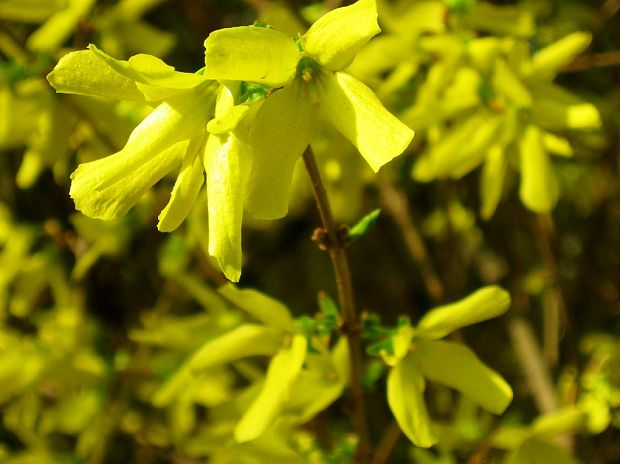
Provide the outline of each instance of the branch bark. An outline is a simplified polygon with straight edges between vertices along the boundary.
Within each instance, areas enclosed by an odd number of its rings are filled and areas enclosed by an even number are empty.
[[[328,252],[331,260],[335,275],[342,321],[341,329],[347,338],[351,364],[351,390],[353,398],[353,417],[354,427],[359,439],[356,462],[360,464],[368,464],[372,453],[368,429],[368,423],[366,415],[364,394],[361,381],[363,373],[363,358],[359,318],[355,308],[350,269],[345,247],[346,243],[333,218],[328,197],[311,149],[309,145],[304,152],[303,159],[311,184],[316,204],[323,227],[321,232],[324,236],[320,246]]]

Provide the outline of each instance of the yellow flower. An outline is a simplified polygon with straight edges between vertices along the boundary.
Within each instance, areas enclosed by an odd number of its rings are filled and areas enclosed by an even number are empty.
[[[206,55],[205,78],[244,81],[271,86],[276,89],[265,101],[257,113],[250,132],[250,143],[254,158],[249,180],[245,207],[256,217],[263,219],[276,219],[286,215],[288,208],[288,195],[295,164],[307,146],[312,135],[315,118],[320,116],[339,131],[355,145],[374,171],[404,151],[413,137],[413,131],[388,112],[368,87],[342,70],[352,63],[358,50],[380,31],[377,20],[375,0],[359,0],[355,4],[330,11],[313,24],[305,35],[296,42],[284,34],[269,28],[252,26],[229,28],[213,32],[205,41]]]

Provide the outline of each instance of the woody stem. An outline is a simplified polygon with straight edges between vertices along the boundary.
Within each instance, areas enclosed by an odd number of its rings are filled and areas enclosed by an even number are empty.
[[[311,148],[308,146],[302,155],[310,181],[325,235],[325,247],[330,256],[335,275],[342,320],[342,331],[347,337],[350,356],[351,380],[351,390],[353,398],[353,419],[355,430],[359,439],[356,462],[360,464],[368,464],[372,452],[368,430],[368,423],[365,410],[364,392],[362,387],[363,359],[359,317],[355,309],[350,268],[344,242],[340,236],[339,231],[333,218],[328,197],[323,183]]]

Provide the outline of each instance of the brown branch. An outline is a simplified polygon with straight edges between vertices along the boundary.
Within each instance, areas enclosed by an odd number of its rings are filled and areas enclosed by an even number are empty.
[[[541,355],[535,336],[531,327],[525,319],[520,317],[514,317],[509,324],[509,331],[517,357],[519,363],[526,378],[535,402],[539,411],[543,413],[548,413],[557,410],[557,400],[553,389],[553,385],[544,359]]]
[[[553,221],[549,215],[537,215],[535,220],[531,224],[534,240],[544,264],[548,282],[548,287],[543,296],[543,350],[548,363],[552,368],[557,365],[559,358],[559,337],[562,317],[566,318],[566,309],[565,300],[560,287],[556,261],[551,243],[553,231]]]
[[[445,293],[443,285],[436,272],[433,264],[430,259],[422,238],[415,225],[408,203],[407,198],[404,192],[393,185],[390,181],[383,177],[379,177],[377,184],[382,201],[382,204],[395,221],[400,230],[407,249],[411,256],[418,266],[425,287],[428,294],[434,302],[439,302],[443,300]]]
[[[335,274],[342,320],[342,331],[347,338],[350,356],[351,368],[351,390],[353,397],[353,419],[355,430],[358,435],[359,442],[357,450],[357,464],[368,464],[372,452],[368,430],[368,424],[365,409],[364,394],[361,381],[363,373],[363,360],[359,318],[355,309],[350,269],[344,242],[334,221],[326,191],[323,183],[311,148],[308,146],[302,155],[311,184],[315,200],[322,224],[325,237],[323,244],[330,257]]]
[[[393,421],[385,431],[375,451],[371,464],[383,464],[387,461],[393,450],[401,435],[401,431],[400,427],[396,421]]]
[[[615,66],[620,64],[620,51],[612,51],[610,52],[605,52],[594,54],[589,54],[580,56],[562,70],[564,72],[575,72],[582,71],[597,67]]]

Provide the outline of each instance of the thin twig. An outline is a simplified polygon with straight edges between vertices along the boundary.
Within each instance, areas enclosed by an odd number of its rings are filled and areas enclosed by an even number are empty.
[[[308,146],[302,155],[308,175],[310,179],[315,200],[322,224],[325,237],[324,245],[330,256],[335,274],[342,320],[342,331],[346,336],[350,353],[351,371],[351,390],[353,397],[353,418],[355,430],[359,439],[356,462],[360,464],[368,464],[372,452],[369,438],[367,417],[366,416],[364,394],[361,381],[363,373],[363,363],[362,348],[359,319],[355,308],[350,270],[345,245],[339,236],[339,231],[334,221],[326,191],[323,183],[311,148]]]
[[[393,450],[401,435],[401,431],[400,427],[396,421],[393,421],[385,431],[377,447],[372,460],[372,464],[383,464],[387,461]]]
[[[539,411],[543,413],[548,413],[557,409],[557,402],[552,383],[544,358],[542,357],[532,329],[525,319],[518,317],[514,317],[509,324],[509,331],[517,357],[526,378],[534,400]]]
[[[532,225],[533,235],[540,255],[543,261],[547,275],[548,285],[543,300],[543,348],[547,361],[551,367],[555,367],[559,359],[559,338],[561,322],[561,318],[566,316],[565,312],[566,304],[560,287],[556,261],[551,243],[551,236],[553,232],[553,223],[551,217],[547,215],[538,215]]]
[[[382,200],[382,204],[394,219],[400,230],[404,240],[407,249],[418,266],[426,290],[431,299],[435,302],[440,302],[444,298],[445,292],[443,285],[436,272],[433,264],[430,259],[423,241],[415,225],[408,203],[406,195],[388,180],[382,177],[379,177],[377,184]]]
[[[562,70],[564,72],[574,72],[587,70],[596,67],[602,67],[620,65],[620,51],[612,51],[610,52],[605,52],[594,54],[583,55],[577,58]]]

